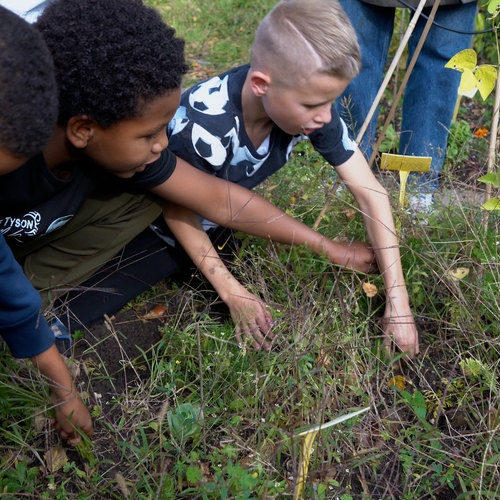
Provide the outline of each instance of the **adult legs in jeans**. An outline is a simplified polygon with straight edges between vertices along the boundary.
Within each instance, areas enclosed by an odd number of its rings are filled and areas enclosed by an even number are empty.
[[[350,19],[356,32],[361,51],[362,61],[362,68],[360,74],[350,82],[344,93],[337,99],[336,106],[339,113],[356,137],[363,124],[382,82],[389,48],[393,32],[395,9],[375,7],[358,0],[339,0],[341,5]],[[376,137],[377,111],[370,123],[359,146],[368,160],[371,156],[372,146]]]
[[[457,99],[461,73],[444,67],[450,58],[460,51],[470,47],[472,35],[459,34],[433,26],[429,32],[407,85],[403,106],[403,116],[399,150],[401,154],[420,156],[429,156],[433,158],[430,172],[423,174],[411,174],[410,181],[418,185],[421,192],[433,192],[438,186],[438,176],[444,163],[448,135]],[[434,21],[442,25],[460,31],[473,31],[477,4],[472,2],[464,5],[439,7]],[[426,20],[421,18],[418,22],[409,43],[409,60],[411,59],[422,33]],[[424,13],[429,14],[430,10],[425,8]]]
[[[455,71],[444,68],[444,64],[456,53],[470,46],[471,36],[455,33],[433,26],[430,31],[409,80],[404,96],[402,132],[400,139],[400,154],[413,155],[428,155],[433,157],[431,172],[425,175],[413,174],[413,182],[418,183],[422,192],[431,192],[437,188],[437,178],[443,163],[449,129],[456,101],[460,75]],[[361,127],[381,83],[394,22],[395,9],[371,6],[358,0],[340,0],[357,33],[362,52],[363,68],[359,76],[350,83],[337,105],[345,119],[346,113],[341,104],[346,96],[350,96],[350,100],[353,104],[347,119],[356,132]],[[440,7],[435,18],[436,22],[460,31],[472,31],[477,7],[475,2],[462,5]],[[361,148],[369,158],[376,131],[376,115],[366,133]],[[408,61],[410,61],[424,28],[426,19],[420,18],[410,40]],[[425,9],[424,14],[429,15],[431,9]]]

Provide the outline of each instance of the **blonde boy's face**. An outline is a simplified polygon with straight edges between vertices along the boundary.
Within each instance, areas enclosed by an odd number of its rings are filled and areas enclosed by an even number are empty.
[[[302,83],[295,87],[286,87],[277,82],[271,81],[262,99],[262,103],[267,114],[276,125],[290,135],[296,135],[302,133],[308,135],[331,121],[331,109],[333,101],[340,96],[348,85],[349,80],[322,74],[317,74],[308,78],[306,82]]]
[[[8,173],[16,169],[25,163],[29,158],[19,158],[14,156],[9,152],[3,149],[0,149],[0,176]]]

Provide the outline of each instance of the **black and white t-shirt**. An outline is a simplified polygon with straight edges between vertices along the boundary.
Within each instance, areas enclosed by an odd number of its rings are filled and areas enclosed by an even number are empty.
[[[313,146],[332,166],[341,165],[349,159],[356,149],[356,144],[349,136],[346,126],[332,105],[332,121],[308,136],[302,135],[292,136],[286,133],[275,125],[270,134],[259,149],[255,149],[245,130],[242,109],[242,89],[249,68],[247,64],[195,85],[182,94],[180,106],[168,127],[169,149],[174,153],[196,167],[209,173],[249,188],[255,187],[286,164],[295,145],[306,139],[310,139]]]

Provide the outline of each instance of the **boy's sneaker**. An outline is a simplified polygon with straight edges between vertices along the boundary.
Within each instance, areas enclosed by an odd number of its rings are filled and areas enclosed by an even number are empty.
[[[65,325],[55,316],[49,321],[49,326],[53,332],[55,337],[55,342],[58,349],[61,354],[64,354],[71,349],[73,344],[73,340],[69,331]]]
[[[415,214],[430,215],[435,211],[433,194],[429,193],[423,193],[419,194],[413,195],[408,196],[408,205],[410,212]]]

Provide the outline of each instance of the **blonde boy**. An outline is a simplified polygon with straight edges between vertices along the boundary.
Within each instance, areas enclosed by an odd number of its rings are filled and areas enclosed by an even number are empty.
[[[219,76],[196,85],[183,94],[180,107],[169,126],[171,151],[196,167],[246,187],[252,188],[285,165],[294,146],[301,140],[310,139],[314,147],[332,165],[354,197],[364,218],[366,227],[386,289],[387,302],[383,321],[386,345],[393,338],[398,347],[413,357],[419,352],[418,337],[403,276],[398,243],[387,193],[374,176],[332,104],[360,70],[360,54],[353,28],[337,1],[329,0],[282,0],[262,21],[256,33],[250,65],[231,70]],[[270,316],[261,300],[249,293],[230,275],[211,244],[198,219],[193,213],[177,205],[169,204],[163,213],[173,234],[229,307],[236,326],[236,339],[241,340],[243,335],[250,337],[257,347],[270,348],[265,338],[269,334]],[[284,221],[281,228],[282,238],[300,244],[306,241],[313,252],[327,254],[332,262],[369,271],[370,249],[358,243],[355,248],[336,244],[317,233],[307,235],[306,240],[295,237],[297,233]],[[262,213],[261,224],[264,233],[268,218]]]

